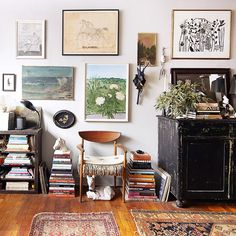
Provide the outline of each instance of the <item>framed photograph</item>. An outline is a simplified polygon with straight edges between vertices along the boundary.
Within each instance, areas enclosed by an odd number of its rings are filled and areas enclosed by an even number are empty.
[[[22,98],[28,100],[73,100],[74,98],[73,72],[73,67],[55,66],[22,66]]]
[[[19,58],[45,58],[45,21],[43,20],[18,20],[16,23],[16,37],[17,41],[16,48],[16,57]]]
[[[89,121],[128,122],[128,102],[129,80],[129,64],[86,64],[85,93],[85,120]]]
[[[218,92],[221,97],[221,93],[225,94],[227,97],[229,93],[230,83],[230,69],[228,68],[219,68],[221,69],[215,68],[172,68],[171,71],[171,83],[176,85],[177,81],[183,81],[190,80],[193,84],[194,82],[198,84],[198,90],[205,94],[208,99],[209,97],[209,102],[213,103],[217,102],[217,96]]]
[[[62,55],[119,55],[119,10],[115,9],[114,10],[106,9],[104,10],[63,10],[62,15]]]
[[[173,10],[172,27],[173,25],[172,40],[172,58],[175,59],[230,59],[230,40],[231,24],[231,20],[232,10]]]
[[[138,36],[138,57],[137,64],[139,65],[143,65],[156,66],[156,60],[157,42],[157,34],[155,33],[139,33]]]
[[[14,74],[3,74],[3,79],[2,90],[5,91],[15,91],[16,89],[16,75]]]

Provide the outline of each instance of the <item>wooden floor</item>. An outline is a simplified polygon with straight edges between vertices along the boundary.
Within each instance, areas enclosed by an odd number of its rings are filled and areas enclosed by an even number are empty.
[[[164,210],[205,211],[220,212],[218,211],[236,212],[236,204],[232,203],[218,203],[214,202],[208,203],[194,203],[191,207],[179,209],[175,205],[175,201],[170,201],[166,203],[150,202],[132,202],[122,203],[120,194],[117,194],[115,198],[111,201],[93,201],[84,197],[84,202],[81,204],[78,197],[74,198],[68,198],[50,197],[47,195],[40,194],[36,195],[24,194],[2,194],[0,197],[0,236],[24,236],[28,235],[32,219],[35,214],[41,212],[91,212],[112,211],[114,215],[120,231],[121,236],[138,235],[135,224],[129,211],[132,209]]]

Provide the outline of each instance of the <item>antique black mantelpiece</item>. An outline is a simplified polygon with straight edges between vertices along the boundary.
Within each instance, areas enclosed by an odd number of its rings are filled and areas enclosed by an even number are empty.
[[[235,165],[236,161],[236,119],[198,120],[200,119],[173,119],[161,116],[158,116],[158,165],[167,171],[172,176],[171,193],[177,198],[176,205],[183,208],[188,200],[236,200],[236,169]]]

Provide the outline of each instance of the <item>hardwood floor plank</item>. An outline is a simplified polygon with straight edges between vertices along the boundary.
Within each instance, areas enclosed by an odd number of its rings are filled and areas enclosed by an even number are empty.
[[[110,201],[94,201],[83,196],[83,203],[80,203],[78,197],[74,198],[70,198],[50,197],[45,194],[1,194],[0,197],[0,208],[1,212],[0,223],[0,236],[27,236],[30,229],[31,223],[34,215],[41,212],[97,212],[112,211],[118,225],[121,235],[122,236],[129,236],[138,235],[134,222],[130,213],[131,209],[162,210],[191,211],[232,212],[236,212],[236,203],[210,202],[195,202],[187,208],[178,208],[173,200],[166,203],[154,202],[129,202],[123,203],[119,192],[114,199]]]

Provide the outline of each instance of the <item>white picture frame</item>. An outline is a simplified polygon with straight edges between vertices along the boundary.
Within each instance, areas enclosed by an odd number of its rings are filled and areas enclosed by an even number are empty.
[[[175,59],[230,59],[230,40],[231,24],[231,20],[232,10],[190,10],[186,9],[182,10],[178,9],[179,10],[173,10],[172,14],[172,58]]]
[[[104,122],[128,122],[128,115],[129,93],[129,64],[85,64],[85,121]]]
[[[16,58],[27,59],[27,58],[44,59],[45,57],[45,20],[17,20],[16,23]]]

